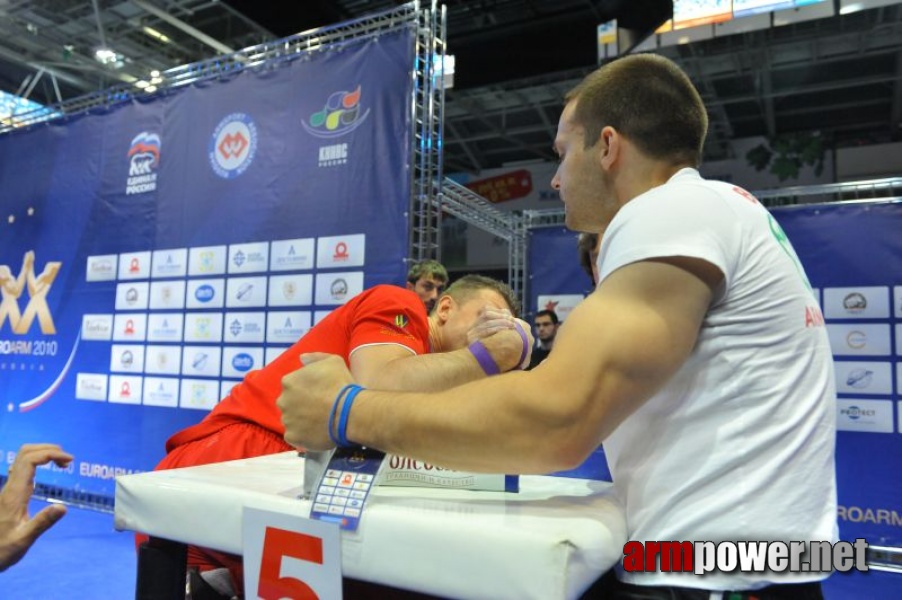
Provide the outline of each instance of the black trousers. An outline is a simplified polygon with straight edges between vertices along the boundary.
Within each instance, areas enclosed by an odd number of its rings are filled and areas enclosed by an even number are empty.
[[[581,600],[710,600],[711,590],[670,586],[641,586],[618,581],[613,568],[597,581],[581,596]],[[723,591],[722,600],[823,600],[820,582],[794,584],[776,584],[756,590],[736,591]]]

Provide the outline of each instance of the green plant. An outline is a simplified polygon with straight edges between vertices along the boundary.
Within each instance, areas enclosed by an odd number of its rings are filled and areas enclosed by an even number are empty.
[[[746,155],[746,161],[758,171],[768,168],[782,182],[788,179],[797,179],[803,166],[813,166],[815,175],[820,176],[824,167],[825,145],[823,137],[819,132],[811,133],[790,134],[778,137],[749,150]]]

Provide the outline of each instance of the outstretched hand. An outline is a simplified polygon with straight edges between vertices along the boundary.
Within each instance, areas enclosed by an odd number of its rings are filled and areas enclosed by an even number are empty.
[[[52,444],[26,444],[19,449],[14,462],[9,470],[7,483],[0,493],[0,572],[19,561],[38,538],[66,514],[66,506],[59,504],[53,504],[43,509],[30,519],[28,512],[28,505],[33,493],[36,468],[51,461],[61,467],[65,467],[73,460],[73,456],[63,451],[59,446]]]
[[[351,374],[341,357],[325,353],[308,353],[301,356],[303,367],[288,374],[282,380],[282,392],[276,403],[282,413],[281,419],[285,429],[285,440],[290,444],[310,450],[325,450],[335,447],[329,436],[328,427],[330,413],[337,394],[346,384],[353,383]]]

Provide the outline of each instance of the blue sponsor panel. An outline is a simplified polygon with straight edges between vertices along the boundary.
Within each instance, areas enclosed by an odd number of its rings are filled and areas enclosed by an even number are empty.
[[[900,283],[899,266],[902,262],[902,204],[895,202],[874,202],[777,209],[772,211],[791,241],[805,268],[813,287],[822,291],[822,307],[834,355],[837,384],[837,470],[840,536],[844,539],[866,538],[871,545],[902,546],[902,480],[899,476],[898,458],[902,453],[902,417],[899,413],[901,381],[892,382],[902,357],[892,342],[894,332],[898,344],[898,328],[902,318],[902,300],[893,290]]]
[[[193,85],[149,101],[131,102],[103,111],[0,137],[0,228],[0,400],[0,473],[5,473],[18,446],[31,441],[56,441],[77,456],[71,469],[41,469],[41,482],[111,496],[116,474],[150,470],[164,454],[164,441],[174,432],[199,421],[231,386],[309,328],[313,316],[342,303],[340,280],[348,290],[404,281],[408,236],[411,71],[414,45],[409,29],[347,44],[340,52],[327,52],[280,63],[278,68],[244,71],[228,79]],[[327,275],[329,290],[316,290],[320,269]]]
[[[526,308],[532,313],[545,307],[537,305],[538,296],[567,295],[586,295],[593,289],[592,280],[580,266],[577,248],[578,234],[563,227],[545,227],[530,230],[528,243],[529,289],[530,305]]]

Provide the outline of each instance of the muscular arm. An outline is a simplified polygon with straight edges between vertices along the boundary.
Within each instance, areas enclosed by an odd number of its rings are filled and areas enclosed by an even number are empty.
[[[450,352],[414,356],[411,349],[398,344],[375,344],[359,347],[352,351],[349,359],[351,374],[359,384],[376,389],[396,391],[440,391],[468,382],[485,377],[485,373],[470,351],[465,348]],[[467,342],[481,340],[503,373],[517,366],[524,352],[522,337],[514,330],[509,311],[486,306],[467,333]],[[525,333],[529,331],[529,325],[522,321],[518,323]],[[527,334],[528,341],[532,340],[531,335]]]
[[[439,394],[402,394],[368,390],[358,395],[349,420],[348,437],[355,442],[458,469],[510,473],[547,472],[577,466],[616,427],[666,383],[690,355],[713,294],[723,275],[708,262],[682,258],[633,263],[611,274],[569,317],[558,333],[554,352],[534,371],[513,373],[467,384]],[[332,360],[319,372],[313,364],[301,371],[307,372],[310,394],[300,403],[282,401],[287,441],[328,447],[324,418],[337,389],[348,378],[339,361]]]
[[[421,355],[413,355],[407,348],[397,345],[373,345],[359,348],[350,355],[351,373],[355,381],[364,386],[382,390],[401,391],[419,391],[428,392],[445,390],[486,376],[471,353],[466,349],[450,352]],[[518,337],[513,341],[519,345]]]

